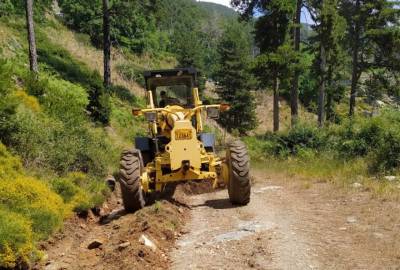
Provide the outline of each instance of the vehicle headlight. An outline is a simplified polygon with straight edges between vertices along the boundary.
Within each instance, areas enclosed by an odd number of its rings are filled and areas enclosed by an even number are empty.
[[[218,119],[220,114],[220,111],[218,107],[208,107],[207,110],[207,117],[211,119]]]
[[[157,113],[155,112],[145,112],[144,115],[146,120],[150,122],[155,122],[157,118]]]

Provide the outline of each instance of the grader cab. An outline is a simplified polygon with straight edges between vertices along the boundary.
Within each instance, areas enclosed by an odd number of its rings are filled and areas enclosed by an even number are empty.
[[[215,139],[214,134],[203,132],[204,117],[218,118],[220,112],[230,109],[228,104],[204,105],[200,99],[197,85],[197,74],[195,69],[191,68],[180,69],[148,71],[144,73],[146,87],[147,109],[132,109],[133,116],[144,116],[149,125],[149,137],[135,137],[135,148],[122,152],[120,166],[120,182],[124,206],[127,211],[132,212],[144,207],[147,198],[156,193],[164,192],[180,182],[197,180],[202,181],[212,181],[214,189],[220,182],[226,183],[230,200],[233,204],[246,205],[250,200],[249,158],[245,145],[240,141],[234,141],[227,144],[225,158],[218,157],[215,152]]]

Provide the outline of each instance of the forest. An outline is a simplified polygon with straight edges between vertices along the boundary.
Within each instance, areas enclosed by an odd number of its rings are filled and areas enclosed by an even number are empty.
[[[75,214],[95,209],[110,195],[103,178],[116,173],[119,155],[124,148],[132,146],[134,136],[146,134],[146,121],[131,116],[131,107],[145,107],[143,70],[194,66],[200,74],[199,86],[203,100],[229,103],[232,109],[221,114],[218,124],[233,136],[239,137],[246,143],[255,164],[268,163],[272,170],[323,178],[340,185],[352,185],[356,179],[380,196],[399,199],[398,184],[380,180],[390,175],[398,178],[400,170],[400,2],[385,0],[231,0],[231,8],[211,3],[188,0],[0,0],[0,268],[27,268],[43,256],[36,245],[61,229],[64,221]],[[260,102],[260,97],[270,97],[272,109],[271,116]],[[266,116],[273,128],[265,128],[259,119]],[[221,141],[224,134],[210,125]],[[307,24],[301,20],[303,13],[311,19]]]

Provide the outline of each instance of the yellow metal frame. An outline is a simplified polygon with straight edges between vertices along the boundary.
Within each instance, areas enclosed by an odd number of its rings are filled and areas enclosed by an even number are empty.
[[[229,180],[229,175],[227,166],[224,161],[213,153],[206,152],[202,143],[197,138],[197,134],[203,131],[202,112],[208,108],[218,108],[222,111],[230,108],[226,104],[218,105],[203,105],[199,97],[199,93],[197,88],[193,88],[192,91],[194,108],[183,108],[179,106],[167,106],[164,108],[155,108],[152,91],[147,91],[147,95],[148,105],[146,109],[138,110],[133,110],[135,115],[143,115],[144,113],[153,112],[157,113],[157,121],[149,122],[149,128],[153,136],[161,134],[170,138],[170,142],[165,146],[165,151],[156,155],[155,159],[147,164],[141,176],[142,189],[146,192],[161,191],[167,183],[191,180],[204,180],[213,181],[213,187],[217,186],[218,182],[223,182],[227,184]],[[175,137],[175,130],[192,130],[192,137],[187,139],[182,140]],[[196,117],[196,125],[194,128],[191,121],[192,117]],[[204,164],[208,165],[208,170],[202,170]],[[183,166],[183,163],[187,163],[187,167]],[[165,169],[168,168],[167,173]]]

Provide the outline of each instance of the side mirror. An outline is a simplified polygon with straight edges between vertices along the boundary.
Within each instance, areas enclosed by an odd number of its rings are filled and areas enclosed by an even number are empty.
[[[132,110],[132,114],[135,116],[139,116],[143,114],[142,113],[141,109],[137,108],[133,108]]]
[[[224,103],[220,105],[220,109],[222,112],[230,110],[230,105],[228,104]]]
[[[211,119],[218,119],[220,115],[220,109],[216,107],[208,107],[207,110],[207,117]]]

